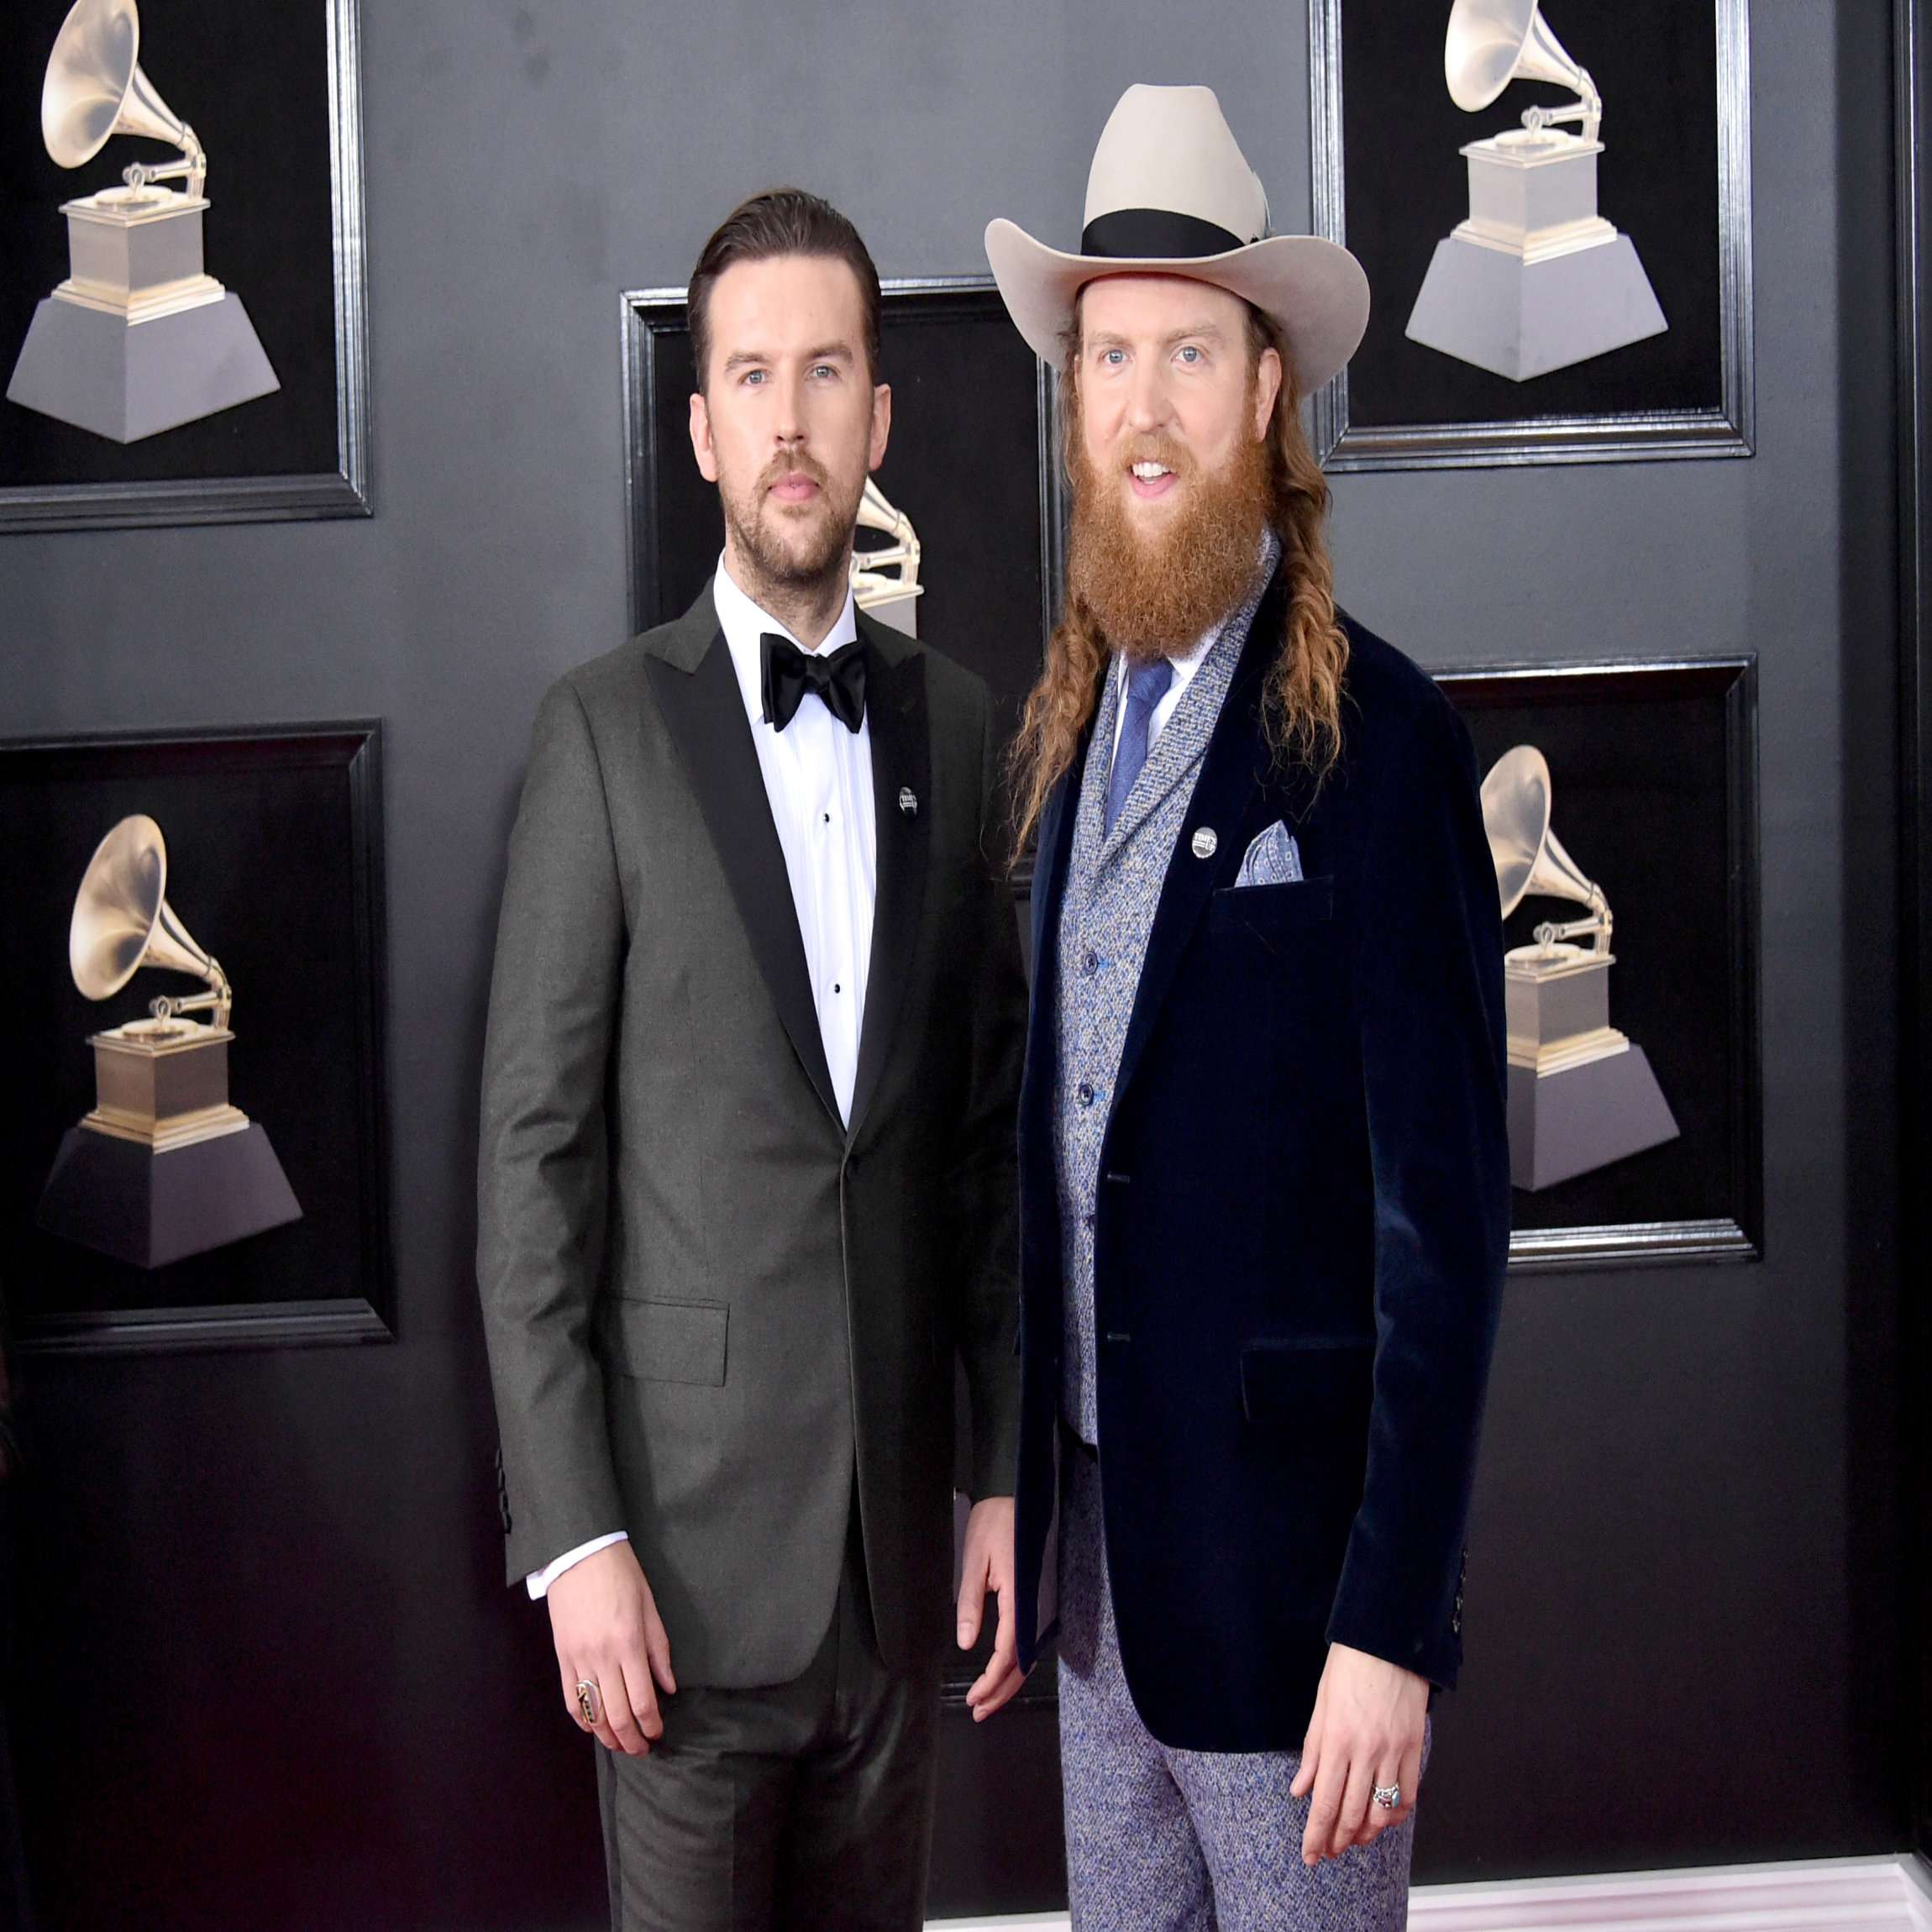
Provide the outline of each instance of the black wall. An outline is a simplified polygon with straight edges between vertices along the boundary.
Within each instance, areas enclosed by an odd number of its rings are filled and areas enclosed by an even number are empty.
[[[566,8],[480,0],[365,0],[374,520],[0,539],[0,730],[10,734],[381,715],[386,724],[393,1202],[402,1338],[391,1347],[24,1364],[18,1755],[40,1903],[48,1925],[560,1927],[596,1923],[600,1872],[586,1753],[561,1718],[542,1614],[502,1588],[491,1467],[494,1436],[470,1278],[475,1092],[494,913],[528,724],[543,686],[624,631],[617,291],[680,282],[711,225],[743,192],[795,177],[849,208],[889,276],[974,272],[992,214],[1071,240],[1095,136],[1130,81],[1211,82],[1287,227],[1306,214],[1306,82],[1300,9],[1241,0],[989,0],[977,6],[582,0]],[[1509,1290],[1476,1507],[1463,1690],[1441,1704],[1418,1870],[1434,1878],[1882,1851],[1903,1842],[1897,1599],[1892,685],[1888,16],[1873,0],[1761,0],[1752,17],[1758,454],[1751,460],[1343,477],[1336,493],[1340,591],[1358,616],[1429,664],[1756,651],[1761,668],[1767,1236],[1761,1265],[1521,1280]]]

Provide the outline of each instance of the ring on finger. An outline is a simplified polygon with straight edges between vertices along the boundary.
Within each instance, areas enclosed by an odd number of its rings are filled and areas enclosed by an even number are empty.
[[[590,1677],[579,1678],[575,1687],[578,1709],[585,1727],[594,1729],[601,1716],[601,1693],[596,1680]]]
[[[1372,1794],[1375,1803],[1384,1809],[1393,1811],[1399,1806],[1401,1796],[1399,1785],[1393,1783],[1386,1786],[1378,1785],[1373,1788]]]

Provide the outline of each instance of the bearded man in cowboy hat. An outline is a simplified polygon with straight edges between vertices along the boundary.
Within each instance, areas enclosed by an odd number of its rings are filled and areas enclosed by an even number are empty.
[[[985,244],[1003,297],[1028,343],[1060,367],[1074,507],[1064,612],[1016,746],[1022,844],[1035,832],[1033,1000],[1021,1112],[1023,1386],[1016,1544],[1022,1664],[1058,1630],[1068,1866],[1076,1927],[1401,1926],[1431,1692],[1457,1674],[1464,1523],[1509,1231],[1500,921],[1469,738],[1427,676],[1336,607],[1322,532],[1328,491],[1300,427],[1299,401],[1347,362],[1367,323],[1367,281],[1346,250],[1312,237],[1268,237],[1266,199],[1208,89],[1134,87],[1117,105],[1094,158],[1081,252],[1063,255],[996,220]]]

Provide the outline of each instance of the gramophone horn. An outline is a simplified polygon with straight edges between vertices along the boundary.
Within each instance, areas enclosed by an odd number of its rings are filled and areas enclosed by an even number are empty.
[[[1520,896],[1539,895],[1568,900],[1584,906],[1593,906],[1601,896],[1601,889],[1586,876],[1567,853],[1552,829],[1546,832],[1542,848]]]
[[[42,102],[43,135],[48,153],[62,167],[76,168],[97,155],[113,134],[128,134],[172,144],[192,157],[202,152],[192,129],[167,106],[138,64],[139,25],[134,0],[76,0],[56,38],[45,75]]]
[[[1497,877],[1502,916],[1507,919],[1527,894],[1549,833],[1551,804],[1551,782],[1546,761],[1537,748],[1522,744],[1504,753],[1482,782],[1480,795],[1484,826]]]
[[[70,929],[70,964],[76,987],[89,1000],[103,1000],[122,990],[142,966],[160,967],[205,979],[225,1000],[228,984],[218,963],[188,932],[165,900],[167,855],[160,828],[150,817],[134,814],[118,823],[96,848],[77,894]]]
[[[1551,786],[1546,760],[1537,748],[1522,744],[1503,754],[1484,779],[1480,790],[1483,822],[1497,877],[1501,916],[1506,920],[1527,896],[1538,895],[1571,900],[1591,909],[1592,919],[1560,930],[1564,936],[1587,929],[1599,935],[1599,951],[1606,945],[1610,918],[1604,894],[1572,858],[1551,827]]]
[[[1583,97],[1593,91],[1587,71],[1570,55],[1542,19],[1536,0],[1455,0],[1445,44],[1445,70],[1449,92],[1457,108],[1473,113],[1490,105],[1515,78],[1541,80],[1569,88]]]

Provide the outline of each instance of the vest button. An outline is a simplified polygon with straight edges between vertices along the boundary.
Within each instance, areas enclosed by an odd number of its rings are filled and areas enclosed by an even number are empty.
[[[1091,1107],[1095,1099],[1095,1089],[1090,1083],[1082,1081],[1077,1089],[1077,1096],[1080,1105],[1084,1108]]]

